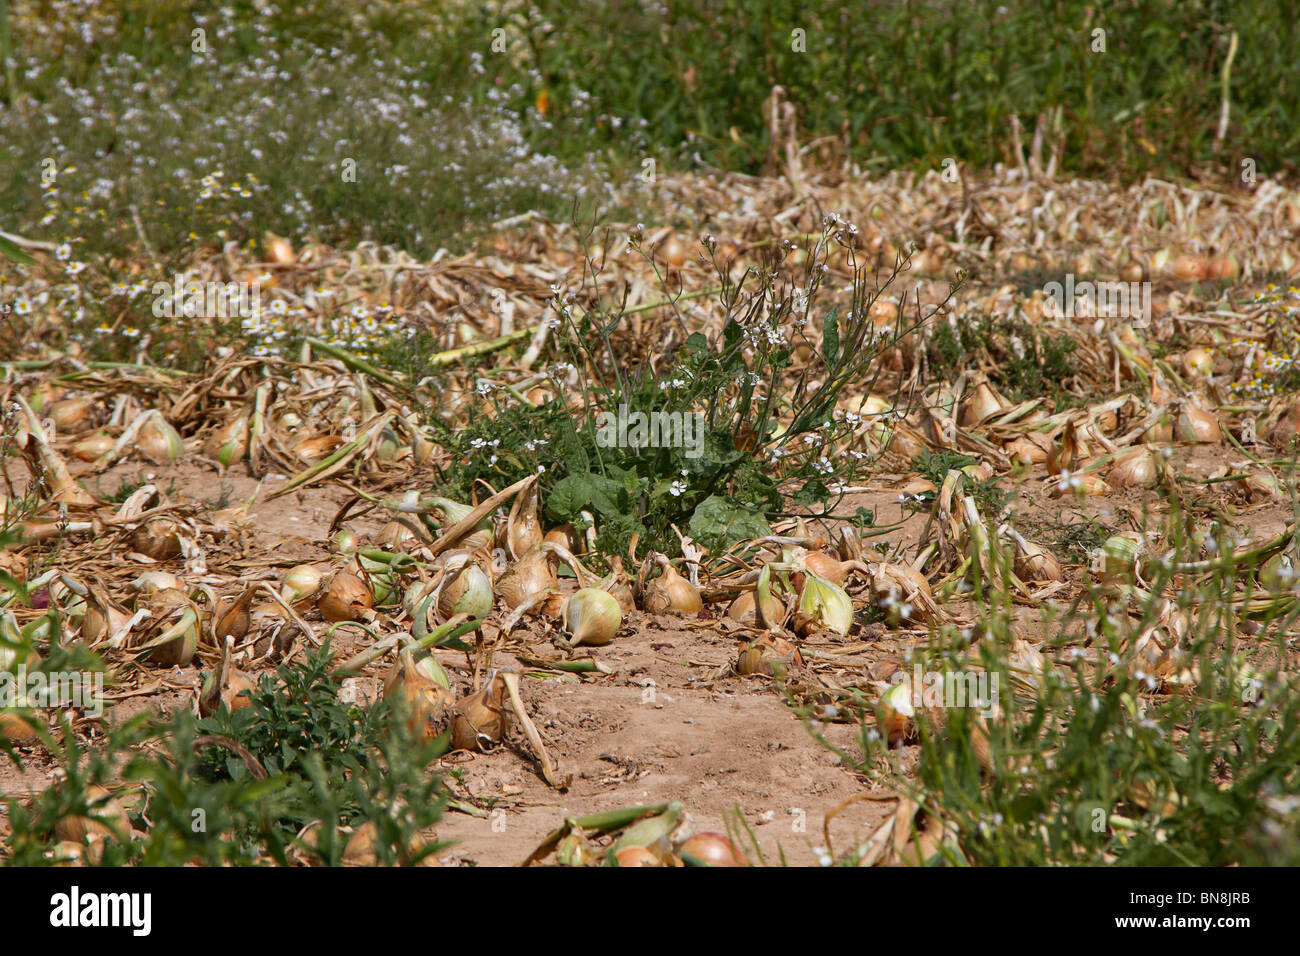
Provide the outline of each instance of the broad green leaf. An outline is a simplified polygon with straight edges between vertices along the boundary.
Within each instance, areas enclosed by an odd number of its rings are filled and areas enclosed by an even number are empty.
[[[13,261],[23,264],[33,264],[36,260],[14,243],[4,237],[0,237],[0,254]]]
[[[737,504],[730,499],[713,495],[706,499],[697,506],[690,521],[690,533],[695,540],[703,542],[718,542],[728,544],[738,540],[772,534],[770,527],[763,514]]]

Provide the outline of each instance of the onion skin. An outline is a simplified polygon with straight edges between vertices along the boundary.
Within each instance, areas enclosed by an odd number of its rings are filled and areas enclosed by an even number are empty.
[[[58,820],[55,825],[55,834],[59,840],[83,845],[104,838],[129,839],[131,832],[130,821],[125,809],[107,790],[97,784],[86,788],[85,798],[90,808],[89,816],[68,815]]]
[[[139,553],[161,561],[181,556],[182,548],[179,536],[180,528],[175,522],[165,518],[154,518],[137,527],[132,533],[131,540],[132,548]]]
[[[39,742],[39,735],[32,725],[39,726],[42,722],[34,710],[23,709],[0,709],[0,739],[17,746],[30,746]]]
[[[573,646],[584,644],[595,646],[605,645],[612,641],[622,624],[622,611],[617,599],[610,593],[598,588],[582,588],[569,597],[564,610],[564,625],[566,632],[571,635]]]
[[[619,867],[660,867],[664,865],[658,857],[645,847],[627,847],[617,853],[615,859]]]
[[[900,743],[909,738],[916,728],[913,722],[915,714],[912,698],[913,694],[909,683],[906,681],[893,685],[882,695],[877,705],[877,721],[879,730],[891,746]]]
[[[695,834],[681,846],[679,853],[686,865],[701,865],[719,867],[741,867],[750,866],[747,857],[724,835],[711,832]]]
[[[116,442],[111,436],[101,433],[96,433],[80,440],[73,447],[74,457],[83,462],[92,462],[112,449]]]
[[[681,615],[696,615],[703,609],[703,602],[699,592],[691,582],[679,574],[666,557],[661,556],[656,560],[662,569],[662,574],[644,588],[642,595],[643,609],[652,614],[675,613]]]
[[[451,726],[451,744],[453,750],[478,751],[501,741],[509,726],[509,712],[505,706],[506,687],[504,680],[498,673],[478,691],[457,702],[453,708]]]
[[[367,619],[373,603],[373,596],[370,590],[360,578],[346,571],[338,571],[332,577],[325,591],[318,600],[317,606],[325,620],[334,623],[346,621],[362,621]]]
[[[288,604],[294,604],[306,598],[313,596],[320,588],[322,577],[321,571],[311,564],[303,564],[295,567],[286,572],[282,580],[280,595]]]

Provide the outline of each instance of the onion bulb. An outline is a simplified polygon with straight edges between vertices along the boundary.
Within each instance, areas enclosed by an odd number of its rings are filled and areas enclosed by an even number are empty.
[[[186,666],[194,659],[202,629],[202,623],[198,608],[184,591],[168,588],[140,597],[136,604],[137,611],[145,609],[150,615],[146,628],[139,637],[135,649],[148,652],[148,661],[164,666]]]
[[[294,567],[287,571],[282,579],[280,593],[281,598],[288,604],[293,604],[313,596],[320,588],[322,577],[322,572],[312,564],[303,564]]]
[[[163,517],[156,517],[148,520],[137,527],[131,534],[131,545],[133,550],[156,560],[165,560],[180,556],[182,552],[180,537],[181,527],[173,520]]]
[[[1202,347],[1194,347],[1186,351],[1182,357],[1182,363],[1185,371],[1191,378],[1205,378],[1211,376],[1214,370],[1213,357],[1209,351]]]
[[[760,626],[768,629],[779,627],[786,617],[786,607],[771,591],[771,567],[765,564],[761,570],[754,590],[740,594],[728,609],[727,616],[741,623]]]
[[[126,840],[130,838],[131,830],[129,817],[124,807],[103,786],[91,785],[85,789],[85,799],[88,805],[88,815],[71,815],[60,818],[55,824],[55,835],[60,840],[78,844],[92,843],[107,838]]]
[[[36,711],[28,708],[0,708],[0,740],[16,746],[30,746],[40,742],[40,737],[36,728],[41,726],[42,722]]]
[[[146,594],[170,588],[175,589],[180,589],[181,585],[178,579],[174,575],[164,571],[145,571],[128,586],[136,592]]]
[[[151,461],[161,464],[177,460],[185,451],[184,443],[175,428],[159,412],[153,411],[142,425],[137,435],[136,446],[145,457]]]
[[[72,398],[58,401],[51,404],[46,414],[53,422],[58,431],[78,431],[86,421],[94,404],[94,400],[89,398]]]
[[[750,865],[747,857],[735,847],[731,840],[722,834],[706,832],[696,834],[687,840],[679,849],[679,853],[686,865],[705,865],[719,867],[742,867]]]
[[[1063,580],[1063,573],[1058,561],[1051,552],[1013,531],[1012,535],[1016,545],[1016,555],[1014,561],[1014,569],[1017,576],[1026,581],[1044,581],[1059,582]]]
[[[455,575],[443,588],[438,601],[439,612],[445,619],[463,613],[474,619],[486,618],[491,612],[494,602],[492,580],[477,563],[470,561]]]
[[[243,459],[249,449],[249,421],[246,415],[240,414],[219,427],[209,435],[204,445],[204,454],[224,467]]]
[[[407,725],[413,736],[429,740],[437,736],[445,713],[452,702],[447,676],[435,659],[431,657],[417,663],[410,649],[404,649],[384,679],[383,699],[391,704],[400,699],[398,706],[406,716]]]
[[[223,599],[218,606],[213,626],[214,637],[221,644],[228,637],[238,641],[246,637],[251,625],[251,603],[255,591],[255,587],[246,587],[242,593],[235,597]]]
[[[799,556],[800,562],[809,570],[818,576],[837,585],[843,585],[850,571],[856,570],[866,574],[869,569],[861,561],[853,560],[843,561],[838,559],[833,555],[820,551],[808,551]]]
[[[545,591],[559,586],[556,574],[556,546],[548,542],[542,542],[532,547],[497,579],[495,593],[501,597],[507,608],[512,610]]]
[[[1142,552],[1142,544],[1132,536],[1120,534],[1108,538],[1102,545],[1099,556],[1101,564],[1101,581],[1106,584],[1131,582],[1135,575],[1137,562]]]
[[[1180,440],[1188,442],[1213,444],[1221,441],[1222,431],[1218,421],[1214,414],[1202,408],[1190,399],[1183,402],[1176,424],[1177,433]]]
[[[1046,461],[1049,473],[1053,476],[1058,476],[1064,471],[1076,472],[1081,461],[1089,456],[1089,449],[1072,419],[1067,424],[1059,442],[1053,444],[1047,454]]]
[[[1109,485],[1119,488],[1129,487],[1148,488],[1155,486],[1158,480],[1159,472],[1156,461],[1149,448],[1140,446],[1126,452],[1116,458],[1106,476],[1106,480]]]
[[[115,440],[109,435],[102,432],[96,432],[76,442],[73,446],[73,455],[79,460],[85,462],[93,462],[111,450],[115,445]]]
[[[619,867],[660,867],[665,865],[655,854],[645,847],[626,847],[616,853],[615,858]]]
[[[21,585],[27,578],[27,566],[25,561],[13,552],[6,550],[0,550],[0,571],[8,575]]]
[[[663,259],[670,267],[679,268],[686,263],[688,255],[687,247],[675,236],[670,236],[663,244],[660,250]]]
[[[877,706],[877,720],[879,731],[891,746],[909,738],[915,730],[915,712],[912,689],[909,682],[905,679],[892,685],[882,694]]]
[[[452,711],[451,742],[453,750],[477,751],[501,742],[509,726],[509,712],[504,706],[506,690],[505,679],[498,673],[493,673],[481,689],[456,703]]]
[[[362,621],[370,618],[373,602],[373,596],[369,587],[357,576],[347,571],[340,570],[334,573],[317,601],[317,607],[325,620],[334,623],[348,621]]]
[[[853,622],[853,608],[852,601],[842,587],[809,571],[797,607],[794,624],[796,632],[806,634],[819,628],[826,628],[844,636],[848,634]]]
[[[674,613],[684,615],[698,614],[703,607],[702,599],[698,590],[691,582],[679,574],[664,554],[654,555],[654,562],[663,572],[656,578],[641,588],[642,608],[652,614]],[[643,578],[649,566],[648,562],[642,573]]]
[[[607,644],[614,638],[622,624],[622,612],[617,599],[605,590],[590,587],[580,589],[568,598],[564,611],[564,630],[570,635],[573,647],[584,644],[598,646]]]
[[[1006,401],[982,375],[969,393],[961,407],[959,423],[964,427],[970,427],[986,420],[1010,407]]]

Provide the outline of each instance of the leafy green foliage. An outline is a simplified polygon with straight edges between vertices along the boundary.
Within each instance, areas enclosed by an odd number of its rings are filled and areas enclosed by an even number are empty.
[[[554,400],[536,405],[490,388],[482,398],[483,409],[459,430],[432,417],[439,442],[456,452],[456,461],[440,478],[444,493],[468,498],[480,481],[497,488],[540,472],[543,501],[552,518],[585,528],[584,511],[594,518],[606,553],[622,553],[634,534],[653,549],[674,554],[680,546],[674,529],[711,548],[724,547],[738,538],[767,533],[769,520],[801,508],[817,516],[831,515],[842,487],[869,468],[869,457],[846,447],[853,428],[835,409],[842,390],[869,391],[881,370],[879,356],[928,317],[919,315],[912,326],[883,329],[868,319],[870,306],[891,284],[905,263],[877,274],[864,266],[856,267],[848,309],[827,306],[821,283],[828,249],[846,239],[845,224],[829,216],[826,231],[811,247],[804,267],[784,266],[792,242],[732,283],[729,264],[714,261],[725,318],[720,336],[693,333],[660,361],[650,361],[647,343],[625,334],[625,309],[583,289],[555,295],[555,347],[568,361],[556,363],[548,374],[582,389],[584,407],[576,413]],[[676,308],[667,282],[662,282],[667,311]],[[601,267],[588,258],[586,278],[595,278]],[[795,367],[794,350],[806,350],[810,358]],[[641,237],[634,232],[628,243],[639,252]]]
[[[347,836],[338,829],[372,822],[377,826],[376,855],[379,863],[411,863],[439,846],[430,840],[415,854],[409,850],[440,817],[446,802],[445,787],[427,768],[445,748],[445,742],[413,739],[401,715],[380,702],[366,709],[340,702],[327,645],[298,664],[279,668],[278,679],[265,676],[251,695],[250,705],[232,714],[223,709],[211,718],[197,720],[183,711],[162,722],[142,716],[110,729],[103,744],[83,751],[70,727],[46,740],[67,776],[64,784],[44,791],[28,804],[14,796],[6,801],[12,831],[0,851],[0,860],[17,865],[46,865],[56,823],[68,815],[91,813],[88,789],[93,785],[117,789],[125,783],[139,788],[125,802],[144,837],[106,841],[96,862],[111,866],[129,862],[149,865],[286,863],[293,847],[333,866],[341,861]],[[309,842],[297,835],[311,826]]]
[[[1009,495],[1000,488],[1000,478],[978,479],[965,470],[978,463],[974,457],[947,450],[931,451],[927,449],[912,461],[912,467],[937,487],[941,486],[950,470],[962,471],[961,493],[972,495],[985,519],[991,519],[999,515]]]
[[[990,379],[1009,400],[1019,402],[1046,396],[1063,408],[1078,404],[1080,400],[1064,387],[1076,374],[1070,357],[1077,346],[1072,340],[1048,334],[1021,318],[984,316],[956,328],[946,323],[936,323],[927,340],[927,358],[936,379],[952,380],[971,367],[987,369]]]

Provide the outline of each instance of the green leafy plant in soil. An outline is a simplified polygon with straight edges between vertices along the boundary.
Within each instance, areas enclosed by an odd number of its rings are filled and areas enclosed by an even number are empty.
[[[872,465],[872,456],[848,446],[854,425],[836,410],[840,396],[869,394],[881,371],[880,356],[934,313],[919,307],[889,327],[876,326],[867,313],[906,264],[877,272],[856,264],[848,301],[832,304],[823,283],[825,256],[834,243],[850,241],[849,226],[832,219],[801,267],[784,265],[795,244],[786,242],[734,284],[728,277],[731,264],[718,261],[708,236],[701,241],[719,276],[718,304],[725,314],[720,333],[684,335],[669,281],[660,274],[667,318],[657,327],[668,347],[651,361],[652,344],[626,333],[630,309],[587,293],[603,265],[589,256],[582,289],[556,291],[553,343],[562,357],[546,374],[581,387],[582,407],[573,410],[553,399],[532,405],[520,389],[508,394],[487,385],[481,393],[482,411],[461,428],[432,418],[440,442],[457,456],[438,481],[446,494],[468,498],[480,481],[498,489],[532,473],[540,473],[544,503],[552,518],[584,528],[593,517],[606,553],[621,553],[635,534],[650,548],[674,554],[679,548],[675,530],[711,548],[767,532],[771,520],[797,512],[825,518],[833,516],[845,487]],[[624,442],[612,430],[622,408],[632,415],[666,415],[698,423],[698,434],[654,445],[653,431],[640,444],[630,429]],[[629,248],[652,259],[637,232],[628,239]]]
[[[48,865],[57,822],[67,816],[97,813],[90,786],[119,790],[140,836],[106,839],[90,859],[103,865],[257,864],[290,862],[291,849],[331,866],[341,863],[348,835],[338,828],[376,824],[375,854],[379,864],[413,864],[442,846],[421,836],[439,821],[446,803],[446,788],[428,766],[445,750],[445,742],[413,739],[402,716],[381,702],[367,708],[340,702],[328,645],[301,661],[278,669],[277,676],[264,675],[250,695],[249,705],[232,714],[224,708],[205,720],[180,711],[164,722],[143,715],[110,728],[102,741],[84,749],[66,722],[59,733],[42,735],[66,779],[27,802],[13,795],[6,800],[11,833],[0,847],[0,862],[16,865]],[[17,750],[0,740],[0,752],[19,762]]]
[[[984,316],[959,327],[943,322],[934,324],[927,337],[926,352],[932,375],[936,380],[953,380],[968,368],[977,367],[987,370],[990,379],[1009,400],[1019,402],[1046,396],[1063,408],[1080,404],[1080,399],[1066,388],[1076,373],[1071,356],[1076,346],[1074,342],[1049,335],[1021,318]]]

